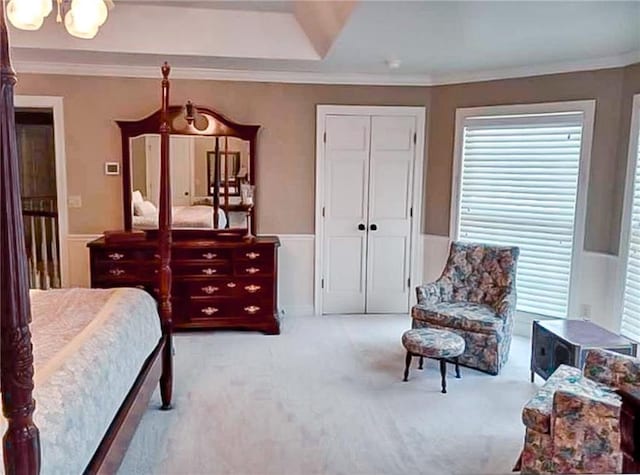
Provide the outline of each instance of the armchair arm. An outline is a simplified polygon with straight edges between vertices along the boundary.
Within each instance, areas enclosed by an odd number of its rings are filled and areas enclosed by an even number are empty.
[[[445,292],[445,287],[442,280],[439,279],[434,282],[429,283],[421,285],[416,287],[417,301],[419,305],[430,304],[434,304],[443,301],[443,297]]]
[[[556,473],[620,473],[622,468],[622,453],[620,445],[620,421],[621,402],[619,396],[604,391],[591,394],[578,388],[563,388],[555,391],[551,418],[552,462]]]
[[[614,388],[624,390],[630,393],[636,393],[640,392],[640,359],[631,356],[625,355],[602,349],[592,349],[587,352],[583,373],[587,378]]]
[[[517,300],[515,287],[506,291],[500,299],[495,302],[494,307],[499,317],[506,321],[512,320],[514,318],[516,307],[516,302]]]

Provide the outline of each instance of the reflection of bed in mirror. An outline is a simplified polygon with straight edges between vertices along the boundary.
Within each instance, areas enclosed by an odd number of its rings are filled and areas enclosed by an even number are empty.
[[[189,205],[187,206],[172,206],[172,229],[214,229],[213,208],[211,205]],[[133,214],[133,227],[139,229],[158,229],[158,209],[154,203],[149,200],[146,200],[141,191],[134,189],[132,194]],[[221,229],[227,228],[227,219],[224,210],[218,209],[218,228]]]
[[[171,161],[170,170],[172,185],[171,199],[172,203],[172,228],[177,229],[220,229],[245,227],[248,207],[243,204],[240,189],[243,184],[250,184],[250,142],[236,137],[219,137],[171,135],[169,141]],[[158,228],[157,211],[160,183],[160,136],[156,134],[143,134],[130,138],[131,212],[133,229],[154,229]],[[218,203],[218,221],[214,220],[214,208]]]

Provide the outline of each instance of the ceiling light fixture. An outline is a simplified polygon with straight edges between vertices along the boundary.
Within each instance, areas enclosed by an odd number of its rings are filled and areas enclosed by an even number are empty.
[[[14,27],[25,30],[37,30],[42,26],[44,19],[52,12],[52,1],[57,2],[57,22],[61,24],[63,11],[67,10],[64,16],[64,23],[67,30],[71,35],[79,38],[88,39],[95,37],[99,29],[106,21],[108,14],[108,9],[113,7],[112,0],[9,0],[7,7],[7,17]]]

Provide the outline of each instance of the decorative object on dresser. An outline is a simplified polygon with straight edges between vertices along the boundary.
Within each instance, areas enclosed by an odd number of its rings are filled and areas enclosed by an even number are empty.
[[[589,349],[600,348],[623,354],[637,356],[637,343],[608,331],[589,321],[579,320],[553,320],[539,321],[535,320],[533,324],[531,362],[531,381],[534,382],[535,373],[546,380],[561,364],[565,364],[581,368],[586,354]]]
[[[274,236],[255,237],[255,201],[253,193],[257,167],[257,134],[259,126],[234,123],[209,107],[197,106],[189,102],[184,106],[168,106],[166,137],[171,155],[167,165],[173,192],[167,195],[167,208],[171,215],[168,246],[172,281],[169,286],[173,327],[177,330],[208,329],[236,329],[257,330],[269,334],[279,334],[279,323],[277,303],[277,268],[279,240]],[[123,182],[124,236],[141,234],[139,227],[144,228],[145,239],[114,240],[101,238],[89,244],[91,264],[91,287],[112,287],[133,286],[144,289],[159,300],[159,237],[164,231],[155,229],[157,218],[141,215],[145,207],[155,208],[158,190],[157,179],[158,161],[157,146],[162,114],[158,111],[139,121],[118,121],[121,131],[123,155]],[[198,183],[204,176],[206,183]],[[178,221],[178,215],[187,217]]]

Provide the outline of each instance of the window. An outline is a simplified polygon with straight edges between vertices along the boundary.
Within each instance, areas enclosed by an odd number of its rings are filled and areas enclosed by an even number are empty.
[[[497,112],[489,115],[486,110],[462,109],[458,116],[458,150],[459,176],[453,234],[460,240],[519,246],[520,250],[517,282],[518,310],[544,316],[566,318],[570,312],[572,277],[576,265],[575,252],[576,246],[581,250],[584,218],[580,182],[587,169],[583,164],[588,158],[585,148],[585,128],[587,113],[569,102],[562,111],[552,105],[545,111],[544,105],[524,106],[524,112],[510,108],[490,108]],[[592,125],[593,105],[591,101],[590,119]],[[535,108],[532,112],[526,114],[526,108]]]
[[[621,241],[622,256],[626,256],[621,331],[623,335],[638,341],[640,337],[640,165],[640,151],[639,146],[640,124],[640,94],[634,98],[632,126],[630,135],[628,175],[627,179],[623,234]]]

